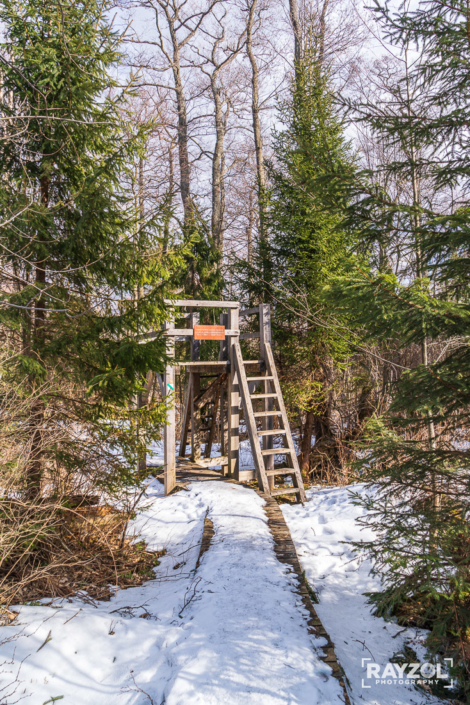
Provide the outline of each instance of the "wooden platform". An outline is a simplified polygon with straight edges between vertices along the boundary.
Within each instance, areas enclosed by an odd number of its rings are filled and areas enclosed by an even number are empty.
[[[215,470],[214,468],[210,468],[200,466],[188,459],[177,458],[176,463],[176,480],[177,484],[191,482],[195,482],[211,480],[218,480],[223,481],[225,478],[221,470]]]

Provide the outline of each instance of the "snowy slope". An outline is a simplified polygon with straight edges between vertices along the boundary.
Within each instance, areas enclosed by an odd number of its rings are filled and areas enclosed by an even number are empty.
[[[262,500],[250,489],[222,482],[193,483],[189,490],[163,499],[158,482],[150,486],[151,506],[136,520],[136,528],[154,548],[166,547],[168,553],[156,570],[156,580],[118,593],[112,601],[94,606],[77,600],[49,607],[21,607],[20,625],[2,629],[1,638],[14,637],[0,648],[0,661],[12,660],[3,666],[0,702],[11,705],[23,694],[32,705],[41,705],[61,696],[64,705],[154,704],[159,705],[274,705],[292,703],[299,705],[339,705],[343,700],[340,687],[318,655],[322,642],[308,635],[305,612],[287,569],[276,560]],[[214,524],[215,536],[196,573],[194,572],[207,508]],[[10,686],[21,664],[18,682]],[[194,599],[184,606],[193,593]]]
[[[296,546],[300,562],[308,580],[319,596],[319,603],[316,607],[317,613],[335,645],[336,656],[344,669],[352,691],[352,701],[358,705],[410,705],[442,702],[435,698],[430,698],[405,683],[375,684],[375,679],[367,679],[367,658],[385,667],[394,654],[401,650],[405,642],[413,648],[420,659],[424,659],[423,643],[425,635],[424,630],[407,629],[372,615],[371,607],[362,593],[380,590],[379,580],[369,575],[371,564],[367,561],[361,562],[345,542],[350,541],[369,540],[374,537],[370,529],[362,530],[355,522],[356,517],[365,511],[351,503],[348,488],[309,489],[305,508],[300,505],[280,505]],[[360,484],[350,489],[365,491]]]

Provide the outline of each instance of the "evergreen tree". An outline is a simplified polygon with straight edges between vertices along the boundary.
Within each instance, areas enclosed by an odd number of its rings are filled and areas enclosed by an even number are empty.
[[[379,271],[364,258],[337,285],[335,304],[364,328],[370,340],[398,340],[401,345],[416,345],[420,351],[420,365],[404,371],[395,387],[393,404],[387,417],[373,421],[361,464],[373,492],[362,502],[369,510],[363,521],[377,530],[377,540],[360,545],[374,558],[374,570],[383,576],[384,591],[371,596],[381,614],[391,614],[431,629],[428,645],[432,655],[439,651],[454,658],[454,669],[468,698],[470,691],[468,644],[470,617],[470,511],[467,439],[469,425],[470,363],[468,336],[470,301],[468,288],[470,232],[469,210],[470,162],[466,127],[469,117],[468,105],[470,48],[467,32],[467,10],[463,3],[444,4],[433,0],[412,11],[393,15],[377,6],[390,38],[403,52],[419,47],[422,55],[397,83],[393,103],[355,105],[360,117],[373,132],[380,144],[394,147],[396,156],[389,164],[382,164],[380,170],[409,186],[397,195],[384,188],[380,173],[363,172],[351,189],[350,224],[362,237],[370,252],[391,232],[399,233],[409,250],[412,265],[401,280],[387,265]]]
[[[24,481],[29,498],[40,494],[45,468],[58,467],[70,474],[91,471],[107,449],[106,469],[100,480],[108,486],[135,480],[133,473],[143,447],[156,437],[164,409],[156,403],[133,413],[141,416],[141,432],[136,435],[128,412],[142,387],[148,370],[160,370],[165,355],[164,342],[159,339],[139,345],[138,334],[161,325],[165,309],[164,296],[180,262],[174,249],[164,256],[158,240],[164,212],[146,222],[132,197],[133,164],[144,156],[148,126],[130,128],[126,102],[135,89],[132,81],[122,90],[116,77],[122,37],[107,17],[112,5],[106,0],[78,1],[2,0],[0,13],[3,29],[0,109],[3,120],[0,147],[0,169],[3,176],[0,198],[0,232],[3,285],[0,321],[15,352],[4,373],[31,398],[29,452]],[[55,424],[70,429],[70,437],[48,446],[48,428]]]
[[[304,472],[309,470],[312,433],[322,458],[314,470],[321,474],[326,459],[337,470],[343,466],[336,443],[330,403],[341,365],[350,348],[328,328],[328,315],[319,303],[320,293],[331,276],[341,271],[348,241],[348,234],[340,224],[346,203],[341,190],[325,176],[331,172],[348,173],[353,167],[353,156],[345,138],[328,75],[319,62],[316,47],[311,46],[298,66],[292,86],[292,99],[281,106],[280,117],[284,128],[274,135],[274,160],[267,165],[269,188],[266,207],[266,225],[269,238],[259,243],[251,272],[242,267],[250,296],[262,301],[273,301],[276,307],[273,322],[273,334],[287,401],[301,414],[301,465]]]

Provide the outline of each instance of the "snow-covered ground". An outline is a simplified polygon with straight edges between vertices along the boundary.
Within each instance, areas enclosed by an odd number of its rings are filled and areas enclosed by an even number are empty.
[[[363,593],[377,591],[381,588],[378,578],[370,576],[370,561],[360,561],[347,542],[373,539],[373,534],[369,529],[362,530],[355,520],[364,510],[351,503],[349,488],[308,489],[306,505],[280,505],[295,544],[299,559],[308,581],[320,598],[316,610],[335,647],[337,657],[345,671],[349,684],[353,703],[365,705],[411,705],[442,702],[418,691],[414,687],[389,676],[390,683],[376,683],[374,678],[367,678],[367,664],[373,662],[381,666],[379,673],[383,673],[393,655],[401,651],[406,643],[414,650],[421,662],[426,662],[423,644],[425,634],[424,630],[408,629],[371,615],[371,607]],[[355,485],[353,490],[364,492],[362,485]]]
[[[0,657],[0,703],[12,705],[22,697],[32,705],[57,702],[73,705],[139,705],[145,703],[173,705],[315,705],[342,704],[343,698],[339,684],[320,657],[323,640],[308,635],[305,610],[295,590],[295,578],[276,560],[262,500],[250,489],[223,482],[194,483],[186,490],[166,498],[161,496],[161,485],[156,481],[149,486],[146,509],[136,519],[135,529],[155,549],[166,548],[167,554],[156,569],[156,580],[118,593],[110,602],[55,601],[52,606],[21,606],[18,624],[0,629]],[[207,509],[214,525],[215,535],[196,572],[195,568]]]

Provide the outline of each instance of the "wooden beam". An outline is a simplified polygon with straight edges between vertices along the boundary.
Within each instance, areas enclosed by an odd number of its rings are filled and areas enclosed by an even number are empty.
[[[239,308],[240,304],[239,302],[231,301],[213,301],[191,300],[175,300],[165,299],[165,303],[170,306],[178,307],[183,306],[183,307],[204,308],[222,308],[235,309]]]
[[[238,337],[228,341],[228,352],[231,365],[228,383],[227,401],[228,411],[228,474],[238,480],[239,464],[239,409],[240,405],[239,376],[237,373],[236,360],[236,345],[238,345]],[[228,317],[228,324],[231,329],[239,329],[239,308],[234,308],[229,310]]]
[[[200,374],[194,369],[191,371],[193,379],[192,385],[191,408],[191,457],[193,461],[199,460],[201,456],[200,419],[200,415],[195,411],[194,400],[199,395],[200,389]],[[190,345],[191,357],[191,361],[195,362],[199,362],[200,356],[200,341],[192,339]],[[189,324],[191,328],[199,323],[200,319],[200,312],[191,312],[189,320]]]
[[[214,399],[212,410],[212,417],[208,440],[205,449],[205,456],[210,457],[215,436],[217,427],[217,416],[221,394],[220,396],[220,392],[222,386],[217,389]]]
[[[224,372],[216,378],[200,396],[194,399],[193,403],[195,409],[200,410],[204,404],[208,402],[214,395],[219,393],[219,389],[221,385],[225,382],[228,376],[228,373]]]
[[[228,441],[226,444],[226,436],[225,432],[226,426],[225,402],[226,390],[227,387],[222,386],[220,390],[220,430],[220,449],[221,455],[225,455],[228,445]],[[227,371],[230,372],[230,364],[228,360],[229,355],[228,350],[229,338],[226,337],[225,340],[220,342],[219,355],[219,361],[224,362],[227,366]],[[228,313],[220,313],[220,324],[224,326],[227,330],[228,324]],[[223,470],[228,473],[228,464]]]
[[[165,392],[164,381],[163,376],[158,373],[156,373],[156,376],[161,394],[162,398],[163,397],[165,396]]]
[[[271,316],[269,304],[261,304],[259,308],[260,314],[260,356],[266,361],[266,345],[271,343]],[[273,436],[267,433],[263,435],[263,450],[271,450],[273,447]],[[274,416],[267,416],[262,419],[264,431],[269,431],[273,429]],[[274,456],[269,457],[264,457],[265,468],[268,473],[274,469]],[[272,411],[274,407],[272,398],[265,397],[264,410],[268,412]],[[264,383],[264,393],[268,395],[271,391],[271,381],[266,380]],[[274,489],[274,477],[268,474],[268,478],[270,489]]]
[[[208,458],[201,458],[196,464],[202,467],[206,467],[207,468],[217,466],[223,466],[228,464],[228,458],[225,456],[218,456],[220,457]]]
[[[175,428],[176,424],[175,415],[174,392],[175,388],[174,369],[171,364],[167,364],[165,368],[164,387],[165,398],[170,401],[167,413],[166,424],[164,428],[164,487],[165,495],[168,495],[174,488],[176,484],[175,449]],[[169,340],[167,344],[167,354],[170,359],[169,363],[171,363],[171,358],[174,357],[174,340]]]
[[[194,332],[192,328],[186,328],[182,329],[170,329],[161,331],[165,337],[170,336],[175,336],[186,338],[193,338]],[[225,335],[231,337],[240,335],[239,329],[229,329],[225,331]],[[145,335],[150,336],[150,333]]]
[[[201,342],[193,338],[190,347],[191,351],[190,356],[192,361],[200,361],[200,350]],[[193,336],[193,332],[194,326],[199,325],[200,321],[200,312],[196,311],[190,313],[189,320],[190,335]]]
[[[165,336],[174,337],[176,341],[180,342],[181,341],[191,340],[193,335],[191,330],[184,328],[186,329],[176,329],[176,334],[171,336],[170,333],[171,331],[175,332],[175,329],[169,329],[167,334],[164,329],[157,331],[151,331],[145,334],[140,335],[137,337],[137,341],[140,344],[147,342],[160,336]],[[182,332],[182,335],[178,334]]]
[[[245,333],[240,335],[240,340],[257,339],[261,338],[260,337],[260,332],[256,332],[252,333]]]
[[[230,366],[227,360],[218,360],[216,361],[180,361],[175,363],[174,367],[189,367],[191,368],[199,366],[203,366],[208,368],[211,367],[214,369],[214,374],[217,374],[218,369]]]
[[[216,376],[225,371],[229,372],[229,363],[225,362],[221,365],[216,365],[212,362],[203,361],[196,363],[180,363],[174,366],[177,368],[183,368],[188,367],[189,371],[203,375]]]
[[[260,311],[260,306],[249,309],[245,309],[240,311],[239,314],[240,317],[243,317],[251,315],[258,314]]]

